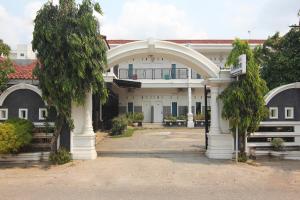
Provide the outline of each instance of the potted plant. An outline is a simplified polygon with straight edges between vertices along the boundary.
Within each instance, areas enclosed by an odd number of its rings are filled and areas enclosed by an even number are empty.
[[[271,155],[277,157],[281,157],[285,155],[284,151],[283,153],[284,148],[283,150],[284,146],[284,140],[281,138],[274,138],[271,140],[271,144],[273,151],[270,152]]]
[[[182,115],[178,116],[176,120],[177,126],[185,126],[186,125],[187,117],[186,115]]]
[[[166,126],[172,126],[176,125],[176,117],[172,116],[173,115],[169,115],[164,118],[164,122]]]
[[[205,125],[205,115],[200,113],[198,113],[198,114],[194,116],[195,126],[197,127],[201,127]]]
[[[144,114],[141,112],[137,113],[134,113],[134,121],[133,119],[134,123],[137,123],[137,126],[142,126],[142,123],[144,119]]]

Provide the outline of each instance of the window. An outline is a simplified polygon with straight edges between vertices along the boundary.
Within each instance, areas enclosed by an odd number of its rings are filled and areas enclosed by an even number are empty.
[[[134,112],[133,107],[133,102],[128,102],[128,113],[133,113]]]
[[[176,79],[176,64],[172,64],[171,73],[171,77],[172,79]]]
[[[202,113],[201,110],[201,102],[196,102],[196,114],[201,114]]]
[[[0,109],[0,120],[7,120],[8,118],[8,109]]]
[[[20,56],[23,57],[25,56],[24,53],[20,53]]]
[[[22,119],[28,119],[28,109],[21,108],[20,110],[19,108],[19,118]]]
[[[270,107],[269,110],[269,118],[272,119],[278,119],[278,108],[276,107]]]
[[[46,120],[46,119],[48,116],[48,112],[46,108],[39,108],[39,120]]]
[[[172,102],[172,116],[173,116],[177,117],[177,102]]]
[[[128,67],[128,79],[132,79],[133,75],[133,64],[129,64]]]
[[[294,108],[292,107],[285,107],[285,119],[294,119]]]

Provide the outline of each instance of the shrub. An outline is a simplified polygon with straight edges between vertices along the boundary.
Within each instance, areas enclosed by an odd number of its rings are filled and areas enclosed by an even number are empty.
[[[201,114],[198,114],[194,116],[194,119],[197,120],[204,120],[205,119],[205,115]]]
[[[181,115],[176,118],[179,120],[187,120],[187,116],[185,115]]]
[[[247,162],[248,158],[246,153],[244,152],[240,153],[238,155],[238,162]]]
[[[121,135],[127,127],[128,121],[126,117],[124,116],[117,116],[119,117],[115,117],[112,121],[112,128],[111,135]]]
[[[284,141],[282,138],[274,138],[273,140],[272,138],[271,145],[275,151],[279,151],[282,150]]]
[[[128,125],[132,125],[132,123],[141,122],[144,120],[144,114],[139,112],[137,113],[127,113],[126,116],[128,123]]]
[[[17,137],[15,133],[15,127],[11,124],[4,123],[0,124],[0,153],[4,154],[7,153],[13,152],[18,150],[18,147],[15,145],[17,140]]]
[[[140,112],[138,113],[132,113],[134,114],[133,117],[134,115],[133,120],[135,122],[142,122],[144,119],[144,114]]]
[[[127,125],[130,126],[132,126],[134,122],[134,113],[127,113],[125,114],[127,115],[122,117],[126,117],[127,121]]]
[[[169,120],[173,122],[176,122],[176,117],[171,115],[166,116],[164,119],[167,120]]]
[[[60,149],[56,152],[52,152],[50,155],[49,159],[52,164],[56,164],[60,165],[65,164],[71,161],[72,161],[72,156],[70,152],[65,149],[62,148]]]
[[[32,134],[34,126],[33,126],[32,122],[29,121],[24,119],[10,119],[1,125],[2,127],[1,131],[0,132],[0,153],[16,153],[23,147],[31,143],[32,138]]]

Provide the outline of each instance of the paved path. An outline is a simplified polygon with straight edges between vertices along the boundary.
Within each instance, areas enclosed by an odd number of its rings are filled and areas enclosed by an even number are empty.
[[[124,148],[135,151],[143,149],[149,152],[155,149],[166,150],[177,150],[177,153],[151,153],[133,153],[123,154],[117,153],[99,157],[95,160],[89,161],[77,161],[61,166],[22,168],[4,168],[0,166],[0,200],[7,200],[70,200],[79,200],[83,199],[94,200],[196,200],[201,199],[212,200],[297,200],[300,196],[300,161],[277,161],[270,160],[260,161],[258,166],[253,166],[246,164],[236,164],[231,161],[210,160],[198,152],[199,138],[198,130],[185,131],[179,130],[146,130],[137,134],[131,138],[107,139],[97,148],[104,150],[109,148],[117,152]],[[189,150],[186,154],[179,153],[182,149]],[[204,136],[200,133],[200,141]]]
[[[106,153],[104,154],[111,153],[183,153],[195,153],[204,152],[204,148],[205,143],[204,136],[204,129],[198,129],[174,128],[172,129],[152,129],[140,130],[136,131],[132,137],[124,138],[106,138],[99,143],[96,148],[99,153]]]

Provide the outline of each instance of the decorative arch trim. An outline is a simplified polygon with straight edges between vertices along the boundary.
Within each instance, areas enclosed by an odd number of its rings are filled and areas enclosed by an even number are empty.
[[[5,99],[6,99],[8,95],[15,91],[23,89],[27,89],[32,91],[36,93],[41,97],[42,97],[42,93],[40,89],[36,86],[24,83],[21,83],[14,85],[6,89],[0,96],[0,106],[2,106]],[[45,103],[47,106],[46,102]]]
[[[108,63],[109,68],[113,67],[121,62],[126,61],[134,56],[141,55],[161,55],[173,60],[181,63],[186,65],[202,75],[208,78],[218,78],[219,76],[220,68],[217,66],[210,60],[206,57],[200,53],[186,46],[180,45],[172,42],[150,39],[148,40],[132,42],[118,46],[109,50],[107,53]]]
[[[275,88],[267,93],[264,98],[265,98],[265,104],[267,105],[273,97],[274,97],[278,94],[286,90],[296,88],[300,88],[300,82],[296,82],[294,83],[288,84],[280,86],[276,88]]]

